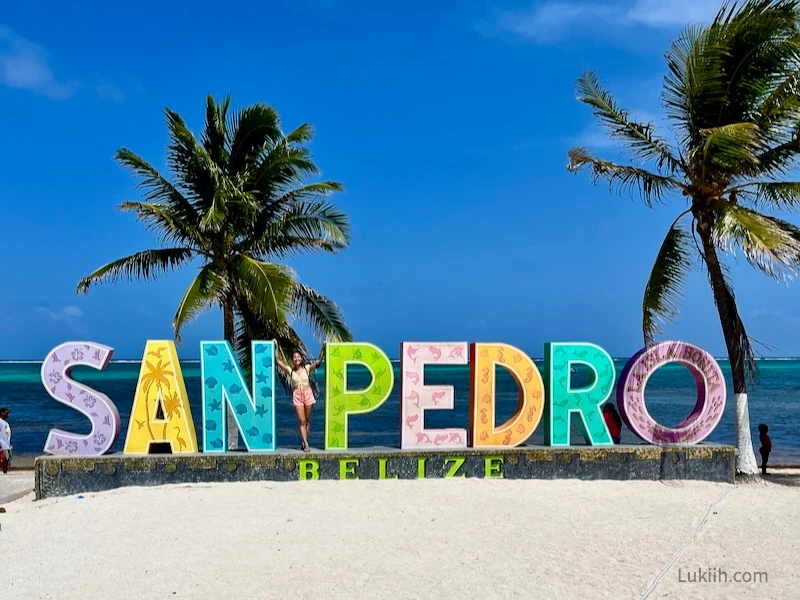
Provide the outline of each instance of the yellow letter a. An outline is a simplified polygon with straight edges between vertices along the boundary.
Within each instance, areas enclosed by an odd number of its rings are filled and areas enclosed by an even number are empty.
[[[124,454],[148,454],[152,443],[169,443],[173,454],[198,452],[196,435],[184,382],[181,371],[174,342],[157,340],[147,340],[139,378],[135,392],[124,450]]]

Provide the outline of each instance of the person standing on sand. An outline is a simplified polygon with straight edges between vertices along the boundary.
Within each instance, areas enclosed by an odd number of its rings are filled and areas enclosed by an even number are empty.
[[[12,455],[11,436],[11,429],[8,420],[10,416],[10,412],[8,408],[4,407],[0,409],[0,452],[3,456],[0,459],[0,463],[2,466],[2,472],[7,474]]]
[[[298,425],[301,436],[301,450],[309,452],[308,436],[310,432],[310,422],[313,406],[316,402],[310,386],[309,376],[322,362],[326,345],[323,343],[319,356],[315,362],[305,364],[302,354],[298,351],[292,352],[292,364],[291,368],[276,357],[276,361],[279,367],[291,376],[293,392],[292,399],[298,421]]]
[[[621,436],[622,420],[613,403],[609,402],[603,406],[603,416],[607,427],[614,443],[615,444],[619,444],[621,440]]]
[[[759,424],[758,429],[761,446],[759,449],[762,459],[762,474],[767,475],[767,466],[769,455],[772,449],[772,444],[770,436],[768,434],[768,426],[765,424]]]

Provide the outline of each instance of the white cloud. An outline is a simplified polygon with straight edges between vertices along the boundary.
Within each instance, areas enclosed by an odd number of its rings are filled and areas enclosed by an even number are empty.
[[[83,312],[79,307],[72,305],[66,306],[62,309],[62,314],[67,318],[73,317],[78,318],[83,316]]]
[[[49,63],[49,53],[42,47],[21,36],[8,27],[0,24],[0,84],[13,89],[24,90],[57,101],[66,100],[72,97],[82,88],[94,92],[100,99],[119,103],[125,100],[125,93],[117,85],[101,77],[89,78],[88,81],[68,80],[57,75]]]
[[[782,321],[794,324],[800,323],[800,318],[796,316],[784,313],[783,311],[775,309],[756,309],[749,314],[750,318],[762,318]]]
[[[40,306],[36,308],[36,314],[39,318],[56,323],[63,323],[76,330],[79,326],[80,320],[84,314],[78,306],[72,305],[68,305],[55,310]]]
[[[561,2],[556,1],[537,4],[526,10],[514,10],[501,12],[497,15],[495,25],[496,31],[541,43],[547,43],[560,37],[567,26],[585,25],[595,19],[607,18],[610,12],[608,7],[598,6],[592,4]]]
[[[583,147],[592,150],[599,150],[609,148],[616,148],[618,145],[602,128],[594,124],[591,124],[575,137],[571,141],[571,145]]]
[[[94,84],[93,89],[100,99],[107,100],[118,103],[123,102],[126,98],[126,94],[118,87],[109,81],[99,80]]]
[[[716,16],[722,4],[721,0],[636,0],[627,13],[626,18],[634,23],[641,23],[653,27],[662,27],[683,26],[690,23],[709,22]]]
[[[499,11],[490,26],[481,26],[479,30],[488,35],[505,35],[542,44],[556,41],[565,37],[592,31],[608,31],[610,27],[630,27],[675,28],[691,23],[710,21],[717,13],[720,7],[720,0],[617,0],[601,4],[597,2],[560,0],[535,1],[528,9]]]
[[[10,29],[0,24],[0,83],[14,89],[28,90],[38,95],[44,96],[54,100],[64,100],[74,95],[79,85],[74,82],[59,81],[49,64],[49,58],[47,52],[41,47],[16,34]]]

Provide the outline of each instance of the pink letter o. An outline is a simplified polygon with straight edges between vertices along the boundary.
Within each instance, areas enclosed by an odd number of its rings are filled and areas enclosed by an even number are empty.
[[[723,373],[715,359],[703,349],[688,343],[672,341],[659,343],[641,350],[631,358],[623,370],[617,388],[617,402],[621,417],[628,427],[642,440],[653,445],[688,444],[698,444],[708,437],[717,426],[723,414],[726,401],[726,386]],[[694,379],[697,387],[697,400],[694,408],[688,418],[675,428],[664,427],[655,421],[648,412],[645,402],[644,393],[649,378],[657,369],[669,363],[679,363],[687,367]]]

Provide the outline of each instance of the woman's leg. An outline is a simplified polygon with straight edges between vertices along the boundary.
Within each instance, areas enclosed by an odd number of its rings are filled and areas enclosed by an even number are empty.
[[[308,446],[307,435],[307,431],[305,417],[305,413],[304,406],[300,405],[301,406],[295,405],[295,409],[298,421],[298,425],[301,436],[302,444],[304,450]]]
[[[304,412],[306,432],[306,440],[310,435],[310,429],[311,417],[313,409],[314,404],[304,405]]]

